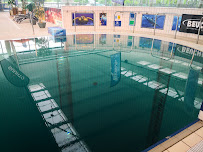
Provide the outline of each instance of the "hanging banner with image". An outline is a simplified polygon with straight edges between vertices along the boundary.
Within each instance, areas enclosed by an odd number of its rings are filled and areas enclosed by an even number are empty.
[[[130,26],[134,26],[135,25],[136,15],[135,13],[130,13],[129,20],[129,24]]]
[[[121,78],[121,52],[114,54],[110,56],[111,60],[111,82],[110,86],[112,87],[118,84]]]
[[[30,79],[23,73],[12,64],[8,61],[5,59],[4,59],[1,61],[0,62],[2,69],[3,72],[7,80],[12,84],[17,87],[26,87],[29,83]]]
[[[180,30],[180,32],[191,33],[198,34],[199,26],[200,28],[200,35],[203,35],[203,21],[200,25],[200,21],[203,16],[203,15],[197,15],[183,14],[182,17],[180,28],[179,32]]]
[[[100,26],[106,26],[107,24],[107,13],[100,13]]]

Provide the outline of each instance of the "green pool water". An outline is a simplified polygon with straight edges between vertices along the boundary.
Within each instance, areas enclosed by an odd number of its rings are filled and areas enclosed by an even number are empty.
[[[21,152],[33,151],[41,152],[74,151],[111,152],[137,152],[142,151],[162,139],[177,131],[197,119],[199,111],[203,98],[203,74],[201,70],[203,66],[203,61],[201,56],[195,56],[190,66],[192,54],[188,53],[182,54],[178,53],[176,44],[151,39],[120,35],[89,35],[70,35],[60,39],[54,40],[50,37],[31,39],[22,42],[16,41],[1,41],[2,47],[1,46],[0,56],[28,77],[30,81],[28,85],[23,87],[18,87],[11,83],[4,70],[0,67],[0,114],[1,126],[0,124],[1,135],[0,150],[8,152],[14,151]],[[120,79],[112,86],[111,72],[112,62],[112,55],[120,53],[121,56]],[[37,43],[35,48],[34,42]]]

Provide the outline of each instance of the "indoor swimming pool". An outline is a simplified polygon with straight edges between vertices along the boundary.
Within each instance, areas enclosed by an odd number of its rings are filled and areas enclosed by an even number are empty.
[[[203,53],[186,46],[150,38],[130,36],[126,35],[94,34],[77,34],[64,37],[55,38],[51,37],[40,37],[27,39],[17,40],[0,41],[0,58],[1,62],[0,75],[0,95],[1,99],[0,106],[0,118],[5,122],[0,124],[1,134],[1,151],[43,151],[55,152],[59,151],[66,152],[76,151],[109,152],[140,152],[177,131],[196,120],[199,112],[203,97]]]

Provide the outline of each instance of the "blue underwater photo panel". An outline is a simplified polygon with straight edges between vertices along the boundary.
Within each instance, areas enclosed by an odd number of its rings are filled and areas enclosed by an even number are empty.
[[[178,19],[178,24],[177,31],[179,31],[182,18],[182,16],[179,16],[179,20],[177,16],[174,16],[172,27],[172,30],[176,30],[176,26],[177,22]]]
[[[100,25],[102,26],[106,26],[107,24],[107,13],[100,13]]]
[[[142,17],[142,23],[141,27],[144,28],[154,28],[155,21],[156,15],[143,14]],[[165,16],[163,15],[157,15],[156,24],[156,29],[162,29],[164,28]]]
[[[75,13],[75,17],[74,18],[74,13],[72,13],[72,25],[75,26],[73,25],[80,26],[94,26],[94,14],[92,13]]]
[[[121,24],[121,21],[115,21],[115,26],[119,26],[120,28]]]

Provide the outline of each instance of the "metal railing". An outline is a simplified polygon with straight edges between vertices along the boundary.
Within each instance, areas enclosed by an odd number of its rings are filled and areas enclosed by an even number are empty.
[[[202,23],[203,21],[203,17],[200,19],[198,32],[196,43],[197,44],[198,44],[199,38],[199,36],[201,32]]]
[[[156,25],[157,19],[157,15],[167,15],[165,14],[177,15],[178,19],[177,17],[176,28],[174,38],[175,39],[176,39],[177,31],[179,18],[180,15],[176,13],[157,13],[155,18],[154,29],[154,34],[155,36]]]

